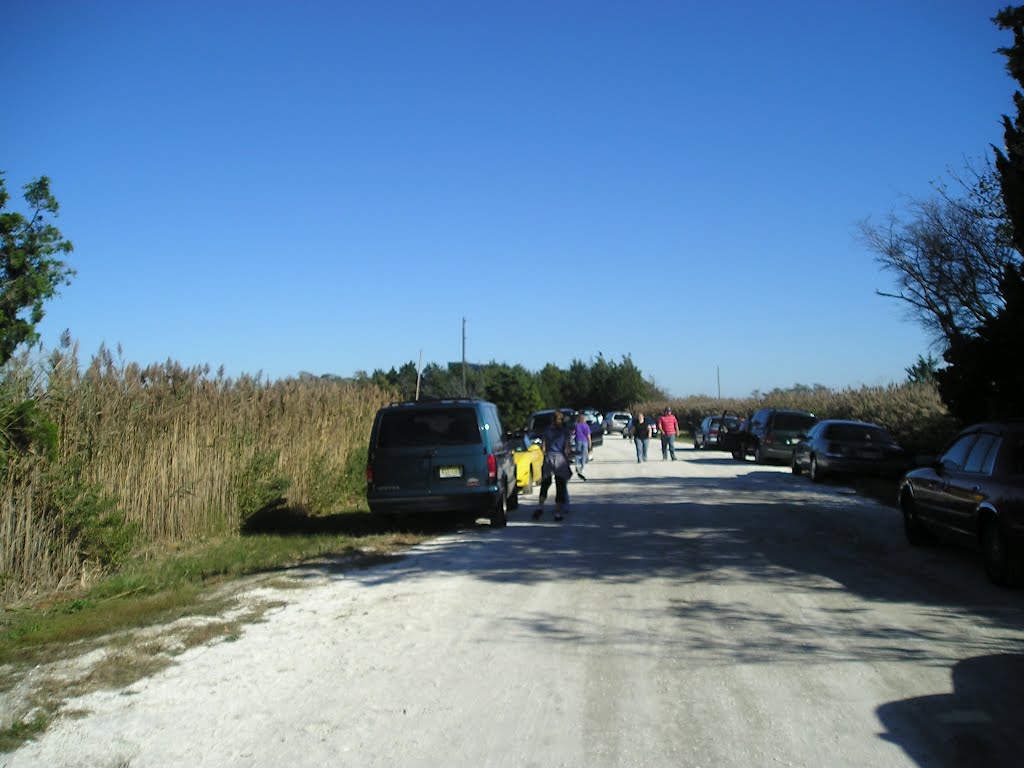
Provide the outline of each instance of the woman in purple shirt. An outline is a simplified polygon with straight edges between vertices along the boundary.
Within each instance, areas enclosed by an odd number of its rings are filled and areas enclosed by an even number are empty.
[[[584,415],[581,411],[578,415],[575,427],[575,460],[576,472],[580,479],[587,481],[582,471],[585,467],[589,457],[592,453],[592,439],[591,430],[585,419]]]

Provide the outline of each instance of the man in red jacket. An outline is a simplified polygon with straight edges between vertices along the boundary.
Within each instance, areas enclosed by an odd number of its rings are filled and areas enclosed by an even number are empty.
[[[659,418],[657,423],[660,435],[663,460],[666,460],[671,453],[671,459],[676,461],[675,449],[674,444],[676,435],[678,431],[678,422],[670,407],[666,407],[663,414]]]

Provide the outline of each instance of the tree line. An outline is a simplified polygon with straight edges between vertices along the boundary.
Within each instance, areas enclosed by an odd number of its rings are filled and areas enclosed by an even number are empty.
[[[420,371],[412,361],[386,371],[378,369],[369,374],[361,371],[355,375],[356,382],[367,382],[394,393],[397,400],[458,398],[465,397],[486,399],[498,405],[507,429],[512,430],[523,427],[530,413],[546,408],[569,407],[580,409],[592,407],[603,411],[626,408],[635,403],[653,399],[664,399],[664,394],[653,381],[647,379],[627,354],[620,361],[608,360],[599,354],[588,363],[575,358],[566,369],[549,362],[538,371],[529,371],[524,366],[495,362],[475,364],[450,363],[444,366],[431,362]]]

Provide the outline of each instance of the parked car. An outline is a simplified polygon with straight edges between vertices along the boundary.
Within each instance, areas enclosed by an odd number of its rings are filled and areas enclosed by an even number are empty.
[[[718,446],[720,451],[728,451],[736,461],[741,461],[746,459],[745,454],[740,452],[746,452],[745,442],[751,430],[751,419],[742,419],[736,428],[725,431],[719,430],[718,437]]]
[[[604,433],[603,424],[604,416],[595,409],[589,408],[582,411],[585,417],[585,419],[591,430],[591,442],[594,447],[603,445],[603,437]]]
[[[693,436],[694,449],[722,448],[722,435],[732,429],[738,429],[742,419],[734,415],[723,415],[719,416],[708,416],[694,429]]]
[[[624,433],[633,416],[628,412],[622,411],[612,411],[605,414],[603,425],[604,433],[608,434],[613,432]]]
[[[807,433],[818,419],[811,413],[799,410],[768,408],[761,408],[752,415],[745,430],[738,431],[734,439],[730,438],[727,443],[735,459],[744,461],[748,455],[753,454],[756,462],[761,464],[773,461],[791,465],[793,449],[799,441],[799,436]]]
[[[554,409],[545,409],[532,413],[528,418],[525,430],[526,434],[531,438],[538,438],[542,437],[544,432],[553,422],[555,410],[563,412],[566,428],[571,427],[576,421],[577,411],[571,408],[563,408]]]
[[[514,451],[502,427],[497,408],[493,403],[477,400],[461,399],[394,403],[377,410],[371,430],[366,473],[368,503],[371,513],[384,515],[453,513],[466,516],[488,515],[492,526],[503,527],[507,524],[507,511],[516,509],[518,502]]]
[[[902,510],[906,538],[913,546],[927,543],[931,534],[936,533],[981,550],[987,576],[997,585],[1018,586],[1024,583],[1024,420],[1013,420],[975,424],[961,431],[934,462],[906,473],[900,482],[898,499]]]
[[[827,419],[818,422],[799,440],[793,451],[791,463],[792,473],[799,475],[806,470],[812,481],[819,481],[826,475],[846,474],[851,475],[898,475],[907,469],[907,458],[903,449],[883,427],[869,422]]]
[[[516,465],[516,484],[521,494],[529,495],[533,493],[534,485],[540,482],[542,476],[543,456],[539,438],[530,439],[524,431],[510,434],[509,439],[514,449],[513,457]]]
[[[644,415],[644,422],[650,426],[652,438],[659,434],[656,418],[650,415]],[[624,431],[623,436],[625,438],[633,438],[632,429],[633,431],[634,418],[631,418],[629,423]]]

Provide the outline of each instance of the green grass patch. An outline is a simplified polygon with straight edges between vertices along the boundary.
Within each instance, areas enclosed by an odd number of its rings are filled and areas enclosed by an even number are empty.
[[[19,721],[5,728],[0,729],[0,753],[12,752],[26,742],[34,738],[48,728],[50,716],[43,714],[38,714],[33,718],[26,722]]]

